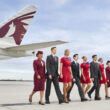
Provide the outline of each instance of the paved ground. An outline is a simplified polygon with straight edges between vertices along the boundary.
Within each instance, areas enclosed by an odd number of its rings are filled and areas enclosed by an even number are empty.
[[[35,96],[33,98],[33,103],[31,106],[28,102],[28,96],[32,90],[33,86],[33,83],[31,82],[25,82],[7,81],[0,81],[0,110],[47,110],[45,109],[52,110],[84,110],[110,110],[110,100],[104,100],[105,93],[104,91],[104,87],[102,87],[101,92],[101,94],[103,98],[103,100],[99,101],[94,101],[92,98],[92,101],[84,102],[80,102],[79,96],[77,91],[77,87],[75,86],[73,90],[71,95],[72,101],[71,103],[67,104],[65,104],[59,105],[57,99],[56,95],[54,91],[54,88],[52,88],[50,100],[51,100],[51,104],[50,105],[46,105],[44,106],[38,105],[39,97],[39,93],[35,94]],[[62,90],[62,86],[60,83],[61,88]],[[110,91],[109,92],[110,94]]]

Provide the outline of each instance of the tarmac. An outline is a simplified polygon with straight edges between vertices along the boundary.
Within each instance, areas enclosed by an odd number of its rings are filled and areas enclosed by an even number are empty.
[[[0,81],[0,110],[110,110],[110,100],[105,100],[105,96],[104,85],[101,89],[101,93],[102,99],[101,101],[94,101],[94,94],[92,95],[92,99],[86,102],[80,102],[80,99],[76,85],[74,87],[72,91],[71,96],[72,101],[68,104],[65,103],[60,105],[59,103],[58,105],[58,100],[55,92],[54,89],[53,84],[52,87],[50,99],[51,104],[47,104],[43,106],[38,104],[39,100],[39,92],[34,95],[33,99],[33,103],[31,105],[28,101],[29,95],[31,92],[33,88],[33,82],[29,81],[30,82],[20,81]],[[60,88],[62,91],[62,84],[60,84]],[[110,94],[110,89],[109,92]],[[86,97],[88,98],[87,95]],[[45,99],[44,100],[45,102]]]

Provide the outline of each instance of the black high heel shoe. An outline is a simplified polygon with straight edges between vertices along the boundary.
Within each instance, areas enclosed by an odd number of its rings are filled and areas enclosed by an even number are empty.
[[[65,101],[65,103],[69,103],[69,101]]]
[[[42,103],[39,101],[40,106],[41,105],[45,105],[46,104]]]
[[[30,104],[32,104],[32,100],[29,96],[29,100]]]
[[[68,103],[70,102],[66,99],[68,98],[64,98],[64,103]]]
[[[106,100],[108,100],[109,99],[110,101],[110,97],[109,96],[105,96]]]

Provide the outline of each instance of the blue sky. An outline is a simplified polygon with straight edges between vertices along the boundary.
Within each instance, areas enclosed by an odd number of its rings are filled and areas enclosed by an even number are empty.
[[[32,43],[49,41],[54,40],[62,40],[67,41],[70,43],[64,45],[58,46],[58,51],[57,55],[61,57],[63,54],[65,49],[70,49],[71,53],[71,58],[74,53],[78,53],[80,58],[85,54],[88,58],[90,62],[91,60],[91,55],[96,53],[99,57],[103,57],[105,62],[109,59],[110,59],[110,54],[109,50],[110,46],[110,0],[9,0],[0,0],[0,22],[4,21],[5,20],[13,15],[20,10],[28,5],[32,5],[37,6],[38,10],[28,30],[22,42],[22,44],[28,44]],[[9,78],[14,79],[14,78],[19,79],[32,79],[33,77],[33,70],[32,63],[35,58],[35,56],[33,57],[21,58],[2,61],[0,61],[0,79],[5,79]],[[48,54],[50,54],[49,48],[45,49],[44,50],[44,61]]]

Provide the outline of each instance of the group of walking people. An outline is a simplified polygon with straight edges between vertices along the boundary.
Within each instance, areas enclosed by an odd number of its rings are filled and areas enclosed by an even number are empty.
[[[47,56],[46,63],[42,60],[43,56],[43,51],[38,51],[36,55],[38,59],[34,60],[33,65],[35,74],[34,75],[34,88],[32,92],[29,97],[29,102],[32,103],[32,98],[35,93],[39,91],[40,91],[40,99],[39,104],[44,105],[46,102],[46,104],[50,104],[50,100],[49,99],[51,91],[51,84],[53,83],[55,90],[57,96],[59,101],[59,104],[65,103],[69,103],[71,100],[70,96],[72,89],[75,83],[77,85],[80,98],[82,102],[84,101],[88,101],[87,97],[86,99],[86,93],[90,99],[92,94],[95,90],[95,95],[94,99],[97,100],[101,100],[100,91],[101,85],[104,84],[105,86],[105,97],[106,99],[110,99],[108,91],[108,87],[110,87],[110,61],[107,61],[107,67],[105,68],[104,69],[103,58],[99,58],[97,62],[97,55],[93,55],[92,58],[93,60],[90,64],[88,61],[86,56],[84,56],[82,57],[83,61],[83,63],[79,64],[78,61],[78,54],[74,54],[73,57],[73,62],[69,56],[70,54],[70,52],[67,48],[64,53],[64,57],[61,58],[60,63],[60,74],[58,73],[59,59],[56,55],[56,47],[52,47],[51,50],[51,55]],[[62,82],[63,84],[63,94],[60,89],[59,82]],[[44,90],[45,92],[45,102],[44,104],[43,100]],[[45,89],[45,82],[46,84],[46,92]],[[93,86],[91,88],[91,86],[93,82]],[[80,74],[81,72],[81,76]]]

